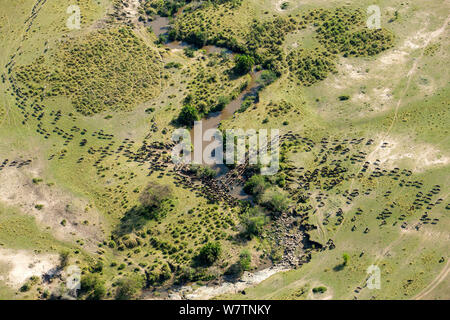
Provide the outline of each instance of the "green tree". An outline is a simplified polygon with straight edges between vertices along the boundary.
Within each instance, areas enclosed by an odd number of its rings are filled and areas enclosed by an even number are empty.
[[[222,250],[221,246],[219,242],[208,242],[208,243],[204,245],[201,249],[199,255],[200,262],[206,265],[210,265],[214,263],[219,257],[222,251]]]
[[[82,275],[80,284],[81,286],[80,294],[89,300],[98,300],[102,299],[105,295],[106,291],[104,279],[103,281],[100,276],[93,274]]]
[[[216,112],[218,111],[222,111],[230,102],[230,98],[226,96],[219,96],[217,100],[217,103],[214,107],[212,111]]]
[[[269,185],[269,184],[262,175],[254,175],[245,183],[244,188],[245,192],[254,196],[256,201],[259,201],[262,195]]]
[[[258,236],[261,234],[264,224],[265,226],[266,221],[266,217],[265,213],[259,208],[255,207],[251,208],[243,218],[244,232],[243,231],[244,236],[250,239],[254,236]]]
[[[346,253],[344,253],[342,257],[343,257],[343,266],[347,266],[349,262],[350,258],[350,256]]]
[[[239,264],[242,271],[246,271],[250,270],[251,264],[251,256],[248,250],[243,250],[240,255]]]
[[[59,260],[60,260],[59,264],[60,268],[64,268],[68,265],[70,254],[70,252],[68,251],[63,251],[60,253]]]
[[[287,210],[289,205],[289,200],[286,195],[281,189],[277,188],[273,188],[273,189],[266,191],[263,196],[262,202],[264,206],[274,213],[280,214],[281,213]]]
[[[237,55],[235,59],[235,69],[238,74],[245,74],[251,71],[252,68],[255,63],[254,58],[250,56],[246,55]]]
[[[149,183],[146,187],[141,193],[139,197],[139,200],[143,208],[145,213],[148,217],[152,219],[159,220],[165,216],[167,212],[169,206],[173,197],[172,189],[169,186],[156,183]]]
[[[319,293],[321,294],[327,291],[327,288],[323,286],[318,286],[320,287],[316,287],[312,289],[313,293]]]
[[[261,85],[265,87],[274,82],[277,78],[277,77],[276,73],[270,70],[265,70],[263,71],[262,72],[260,78],[258,81]]]
[[[190,105],[185,105],[182,109],[178,117],[178,121],[181,125],[185,125],[191,127],[193,126],[194,122],[198,120],[199,116],[198,112],[196,108]]]
[[[117,287],[116,298],[118,300],[127,300],[135,298],[140,292],[144,285],[144,281],[143,277],[139,275],[134,275],[136,276],[132,276],[120,279],[117,283]]]

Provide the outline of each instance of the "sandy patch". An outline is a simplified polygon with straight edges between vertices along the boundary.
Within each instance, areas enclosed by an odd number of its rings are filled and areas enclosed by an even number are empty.
[[[99,213],[95,210],[89,208],[86,200],[74,197],[55,186],[48,186],[45,181],[36,184],[32,182],[33,178],[42,176],[40,170],[33,168],[24,167],[19,169],[14,167],[6,167],[0,173],[0,200],[8,205],[18,207],[25,213],[34,216],[38,224],[45,227],[49,227],[56,239],[73,241],[84,238],[86,249],[96,250],[96,244],[101,240],[102,234],[100,230],[101,220]],[[40,210],[36,208],[36,204],[43,206]],[[65,219],[65,226],[61,223]],[[87,224],[83,223],[88,220]]]
[[[362,113],[356,115],[360,117],[367,115],[367,111],[374,112],[381,112],[389,109],[389,106],[392,101],[392,90],[389,88],[383,87],[375,88],[368,92],[360,92],[352,98],[352,102],[357,103],[363,103],[366,107]]]
[[[0,280],[4,281],[9,286],[18,290],[31,276],[36,276],[40,277],[49,272],[57,266],[59,261],[59,256],[55,254],[36,254],[31,251],[22,250],[18,251],[7,249],[0,249],[0,264],[4,265],[8,268],[8,272],[4,275],[0,276]]]
[[[296,8],[297,6],[298,8],[298,4],[296,1],[292,0],[278,0],[275,4],[275,10],[278,12],[286,12]],[[288,2],[288,6],[286,9],[282,9],[283,2],[284,3]]]
[[[400,166],[400,162],[408,164],[411,170],[417,172],[422,172],[431,167],[448,165],[450,162],[450,156],[446,155],[435,147],[429,144],[415,144],[408,140],[399,138],[396,139],[390,138],[384,138],[373,152],[368,156],[367,161],[373,163],[378,159],[381,167],[392,169]]]
[[[388,52],[387,52],[381,56],[380,56],[379,60],[383,65],[388,66],[394,64],[402,64],[406,62],[407,61],[407,57],[409,54],[408,52],[396,49],[392,50],[394,51]]]
[[[139,11],[140,4],[139,0],[128,0],[124,1],[125,6],[124,7],[124,12],[127,18],[128,18],[134,22],[136,22],[138,14],[138,9]]]
[[[348,77],[352,79],[363,79],[364,77],[363,71],[359,68],[355,66],[348,63],[344,63],[341,71],[342,72]]]

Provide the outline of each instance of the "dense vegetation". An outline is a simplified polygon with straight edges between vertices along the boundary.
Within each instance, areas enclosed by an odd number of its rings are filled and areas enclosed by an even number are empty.
[[[236,13],[225,4],[218,8],[206,5],[187,11],[176,19],[174,26],[169,33],[172,39],[183,40],[199,46],[210,44],[226,47],[237,52],[243,53],[254,57],[256,63],[279,74],[286,66],[286,55],[283,49],[283,45],[286,35],[292,32],[312,25],[316,32],[316,38],[329,53],[319,48],[317,55],[312,55],[311,59],[321,66],[312,70],[307,69],[299,75],[300,81],[307,85],[313,83],[312,78],[320,80],[333,70],[334,65],[331,61],[335,54],[362,56],[374,55],[391,47],[393,43],[393,34],[386,29],[370,30],[365,27],[363,14],[361,10],[345,9],[340,8],[333,10],[316,9],[300,15],[285,17],[277,17],[263,21],[252,20],[243,31],[237,24],[235,28],[228,28],[224,27],[228,20],[233,18]],[[220,11],[221,15],[214,14],[212,10]],[[311,71],[311,75],[304,74]]]
[[[195,70],[183,70],[184,73],[192,75],[192,79],[187,85],[187,93],[183,101],[183,106],[178,117],[177,121],[179,125],[188,126],[192,126],[194,121],[198,120],[210,112],[222,110],[230,100],[236,97],[247,85],[246,77],[234,78],[234,72],[235,64],[228,53],[210,54],[206,63],[198,61],[195,65]],[[252,65],[246,65],[247,68]]]
[[[365,27],[365,19],[363,13],[359,10],[347,10],[339,8],[332,12],[326,11],[320,15],[321,19],[316,23],[318,39],[331,53],[343,53],[344,56],[352,55],[353,56],[369,56],[377,54],[393,46],[393,34],[385,29],[372,29],[370,30]]]
[[[330,72],[336,71],[335,63],[332,55],[328,51],[318,48],[314,49],[316,50],[300,49],[294,50],[289,53],[287,57],[287,63],[291,72],[303,85],[307,86],[326,78]]]
[[[125,138],[122,142],[101,131],[87,134],[84,128],[51,127],[45,117],[39,125],[56,130],[58,135],[80,138],[80,149],[88,142],[89,150],[72,161],[91,161],[101,187],[94,195],[103,193],[96,204],[112,222],[113,232],[97,244],[97,256],[87,262],[79,255],[76,259],[84,264],[80,299],[95,299],[113,297],[119,299],[136,298],[142,288],[178,283],[206,281],[220,277],[225,269],[239,276],[268,257],[277,263],[285,253],[286,243],[277,242],[279,233],[274,231],[288,215],[292,236],[305,229],[312,235],[323,229],[332,236],[341,224],[350,223],[351,232],[369,233],[369,226],[361,217],[365,205],[346,213],[336,207],[344,203],[349,206],[358,195],[370,192],[369,186],[379,182],[404,187],[419,188],[421,182],[414,180],[407,171],[370,169],[365,163],[362,172],[353,173],[352,165],[363,165],[369,141],[330,140],[292,136],[281,145],[285,152],[305,154],[311,159],[306,168],[295,166],[292,162],[282,161],[279,174],[269,177],[259,176],[254,168],[245,172],[245,191],[254,197],[252,203],[227,203],[211,198],[207,185],[214,180],[215,171],[208,167],[192,166],[181,174],[166,168],[169,152],[158,139],[157,148],[148,150],[148,140],[157,139],[149,134],[142,146]],[[169,115],[169,120],[176,115],[180,124],[189,126],[209,112],[221,110],[246,86],[250,77],[245,75],[256,65],[257,71],[264,67],[259,80],[261,86],[270,85],[284,71],[301,84],[307,86],[324,79],[334,70],[338,56],[364,56],[376,54],[390,47],[393,41],[392,34],[386,30],[367,30],[361,22],[361,12],[347,9],[329,10],[314,10],[301,15],[252,21],[244,28],[227,29],[225,18],[234,18],[239,7],[212,1],[188,9],[176,19],[171,35],[200,47],[211,42],[240,52],[234,57],[226,52],[209,54],[194,47],[186,48],[185,54],[167,51],[163,56],[165,64],[164,76],[168,83],[181,79],[176,108],[163,110],[182,112]],[[54,64],[48,56],[37,59],[35,64],[13,68],[25,95],[36,102],[41,97],[63,95],[70,97],[77,110],[84,114],[119,108],[127,109],[157,94],[160,69],[159,57],[127,28],[95,32],[80,39],[65,39],[59,45]],[[288,125],[290,119],[288,113],[299,110],[300,104],[287,98],[288,102],[275,96],[259,101],[254,96],[246,97],[239,111],[248,113],[236,115],[246,117],[255,106],[255,115],[264,107],[263,122],[278,117],[279,124]],[[287,33],[307,27],[313,28],[317,47],[288,50],[284,45]],[[400,213],[413,216],[418,204],[400,198],[401,208],[395,209],[390,205],[373,217],[379,222],[402,223]],[[157,13],[172,16],[184,1],[160,1]],[[342,268],[350,271],[357,260],[353,252],[342,256]],[[317,209],[328,204],[327,196],[340,200],[330,208],[323,209],[323,219],[315,221]],[[125,161],[145,171],[137,180],[130,167],[121,170]],[[165,124],[155,105],[145,111]],[[158,148],[162,151],[156,160],[146,157]],[[34,207],[41,215],[48,207],[36,203]],[[350,100],[350,95],[338,93],[335,100]],[[32,185],[45,186],[41,178],[33,178]],[[327,239],[315,239],[319,245],[330,246]],[[426,54],[433,54],[440,47],[430,47]],[[36,117],[40,122],[42,113],[37,107]],[[199,28],[189,33],[190,23]],[[119,276],[112,281],[107,271]],[[61,112],[52,112],[50,116],[61,117]],[[353,191],[346,183],[354,180]],[[94,139],[99,139],[98,145],[90,146]],[[71,226],[65,218],[60,225]],[[144,72],[144,65],[149,67],[152,73]],[[63,120],[73,120],[63,112]],[[149,184],[145,174],[153,175]],[[31,281],[22,289],[28,292]],[[314,288],[312,292],[319,293],[325,290]],[[358,184],[364,175],[364,183]],[[92,134],[95,138],[84,139]],[[378,228],[374,223],[370,229]]]
[[[194,2],[194,0],[145,0],[141,1],[139,11],[141,20],[147,20],[149,16],[151,18],[157,15],[164,17],[172,17],[178,13],[185,5],[189,3]],[[236,6],[240,4],[242,0],[208,0],[209,3],[214,4],[218,4],[229,3],[233,6]]]
[[[89,33],[85,38],[67,39],[61,42],[56,57],[56,64],[51,66],[46,63],[44,57],[40,57],[33,64],[18,67],[16,76],[22,87],[24,94],[29,97],[66,95],[70,97],[76,110],[85,115],[89,115],[107,110],[129,110],[138,104],[148,100],[158,94],[160,89],[160,60],[155,51],[150,48],[128,28],[117,28]]]

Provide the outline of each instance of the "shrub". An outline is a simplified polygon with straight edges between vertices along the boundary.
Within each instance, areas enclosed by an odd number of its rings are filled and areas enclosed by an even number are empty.
[[[262,204],[267,208],[274,213],[280,214],[281,213],[287,210],[287,209],[289,205],[289,200],[286,195],[282,190],[278,188],[274,188],[264,193],[262,201]]]
[[[196,108],[190,105],[185,105],[182,109],[178,117],[178,121],[180,125],[185,125],[191,127],[193,126],[194,122],[198,120],[199,116],[198,112]]]
[[[167,212],[168,207],[170,204],[173,197],[172,189],[168,186],[155,183],[150,183],[142,192],[139,198],[141,204],[147,217],[152,219],[159,220],[165,216]]]
[[[247,271],[250,270],[251,264],[251,256],[248,250],[243,250],[240,255],[239,264],[241,268],[243,271]]]
[[[346,253],[344,253],[342,257],[343,257],[343,266],[347,266],[349,262],[350,258],[350,256]]]
[[[194,57],[195,50],[193,48],[189,47],[188,47],[184,49],[184,53],[187,57],[192,58]]]
[[[60,253],[59,258],[59,264],[60,268],[64,268],[68,265],[70,253],[69,251],[64,251]]]
[[[252,68],[255,63],[255,61],[253,57],[246,55],[237,55],[235,59],[235,69],[236,73],[241,74],[245,74],[251,71]]]
[[[220,243],[218,242],[208,242],[207,244],[202,247],[199,254],[199,258],[200,262],[206,265],[210,265],[214,263],[219,257],[221,253],[222,249]]]
[[[225,96],[219,96],[217,102],[216,106],[212,109],[213,112],[222,111],[230,102],[230,98]]]
[[[270,70],[263,70],[261,74],[260,79],[258,79],[258,82],[264,87],[269,85],[274,82],[277,78],[277,77],[276,73]]]
[[[198,165],[191,165],[190,167],[190,171],[196,175],[197,177],[207,179],[212,179],[216,177],[217,176],[217,172],[213,169],[211,167]]]
[[[104,279],[103,281],[100,276],[92,274],[82,275],[80,286],[81,286],[80,294],[89,300],[98,300],[102,299],[105,295],[106,291]]]
[[[33,178],[32,180],[33,184],[38,184],[44,180],[40,178]]]
[[[20,292],[26,292],[30,290],[31,289],[31,285],[28,283],[24,283],[26,284],[22,285],[20,289],[19,288]]]
[[[319,293],[321,294],[327,291],[327,288],[323,286],[318,286],[320,287],[316,287],[312,289],[313,293]]]
[[[266,181],[263,175],[254,175],[245,183],[244,188],[245,192],[254,196],[256,201],[258,201],[269,185]]]
[[[255,207],[250,209],[243,219],[244,230],[243,233],[244,236],[250,239],[254,236],[258,236],[261,234],[263,226],[265,225],[266,221],[266,216],[264,212],[259,209],[260,208]]]
[[[135,298],[140,292],[144,285],[144,280],[142,276],[138,275],[134,275],[129,277],[120,279],[117,283],[117,286],[116,299],[121,300],[127,300]]]
[[[238,112],[245,112],[256,100],[256,96],[249,96],[245,98],[241,106],[238,110]]]
[[[289,70],[296,76],[302,85],[309,86],[318,81],[325,79],[330,72],[335,72],[336,70],[334,58],[329,52],[323,49],[317,48],[313,50],[300,49],[294,50],[288,55],[286,59],[289,66]]]

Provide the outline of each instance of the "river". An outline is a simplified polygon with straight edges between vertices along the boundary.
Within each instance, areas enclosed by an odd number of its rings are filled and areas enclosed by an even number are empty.
[[[251,80],[245,89],[221,111],[211,113],[202,119],[202,133],[209,129],[217,129],[222,121],[233,117],[238,109],[240,108],[246,97],[256,95],[260,88],[257,80],[259,77],[261,72],[252,71],[250,74]],[[146,24],[151,27],[157,38],[167,33],[170,25],[170,19],[167,17],[156,16],[153,21]],[[251,200],[251,197],[243,191],[243,186],[239,185],[230,186],[231,194],[235,197],[241,200]],[[225,52],[231,55],[235,54],[230,50],[212,45],[208,45],[201,48],[203,50],[208,54],[221,53]],[[189,46],[187,43],[179,41],[171,41],[164,44],[172,50],[181,50]],[[225,164],[214,164],[210,166],[217,172],[218,178],[226,174],[229,170]],[[202,154],[204,149],[210,142],[202,142]],[[190,133],[192,142],[194,140],[193,128]],[[182,9],[177,13],[177,15],[181,13]]]
[[[237,293],[246,288],[257,284],[278,272],[288,270],[282,267],[272,267],[252,273],[246,272],[244,276],[237,282],[228,282],[226,281],[219,285],[202,287],[195,289],[189,286],[185,286],[176,290],[169,295],[169,299],[209,299],[222,294]],[[251,71],[251,80],[245,89],[221,111],[208,114],[202,121],[202,131],[204,132],[209,129],[217,129],[222,121],[232,118],[248,96],[255,96],[260,88],[258,81],[261,71]],[[149,24],[157,37],[168,32],[169,25],[169,18],[158,16]],[[231,186],[231,190],[232,195],[241,200],[251,200],[251,197],[243,191],[243,186]],[[216,46],[209,45],[202,48],[209,54],[216,53],[220,53],[226,50],[230,54],[234,54],[230,51]],[[175,41],[164,44],[171,49],[183,49],[189,45],[186,42]],[[219,177],[227,173],[230,170],[223,164],[215,164],[211,166],[217,172]],[[202,150],[208,144],[203,142]],[[193,139],[193,130],[191,130],[191,139]]]

